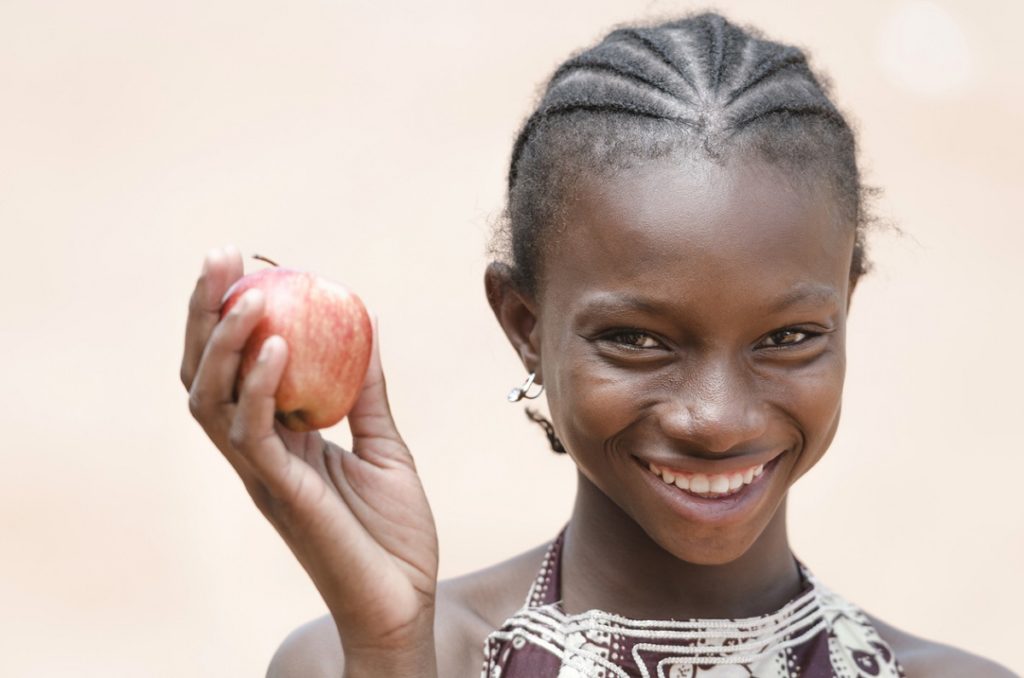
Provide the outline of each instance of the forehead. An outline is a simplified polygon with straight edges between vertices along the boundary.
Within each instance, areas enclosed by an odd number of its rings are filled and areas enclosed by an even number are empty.
[[[545,261],[543,293],[579,294],[596,285],[611,288],[642,288],[645,293],[668,295],[786,293],[787,289],[808,283],[831,285],[845,295],[854,238],[854,226],[840,222],[825,182],[791,175],[762,162],[665,159],[602,176],[583,179],[564,206],[563,227]]]

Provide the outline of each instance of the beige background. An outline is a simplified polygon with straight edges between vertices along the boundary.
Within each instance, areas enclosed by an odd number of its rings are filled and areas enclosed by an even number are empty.
[[[354,286],[381,318],[383,357],[398,421],[419,461],[440,529],[443,575],[455,574],[497,561],[553,536],[566,518],[575,481],[570,462],[546,452],[543,436],[503,394],[524,375],[485,303],[481,283],[488,226],[501,208],[504,176],[513,135],[540,84],[560,61],[619,21],[689,10],[687,2],[605,0],[490,2],[206,2],[1,0],[0,5],[0,214],[5,260],[0,272],[4,388],[0,395],[0,676],[260,676],[281,637],[324,609],[313,587],[189,414],[177,373],[187,300],[205,250],[228,242]],[[793,491],[792,530],[796,551],[830,585],[884,618],[919,634],[960,645],[1024,671],[1021,574],[1024,570],[1021,319],[1023,229],[1019,211],[1023,146],[1019,1],[775,2],[737,0],[719,5],[732,16],[807,47],[836,83],[838,100],[859,124],[868,179],[885,190],[878,212],[906,233],[875,238],[876,271],[859,288],[853,311],[844,425],[826,460]]]

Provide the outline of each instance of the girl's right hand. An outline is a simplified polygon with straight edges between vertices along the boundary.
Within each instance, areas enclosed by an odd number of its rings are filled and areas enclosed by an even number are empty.
[[[265,340],[259,360],[234,396],[241,351],[263,312],[264,300],[259,290],[250,290],[223,320],[219,320],[222,296],[244,271],[239,251],[230,248],[209,253],[191,298],[181,371],[193,416],[236,471],[258,508],[277,530],[317,586],[335,621],[345,654],[346,675],[435,675],[433,628],[438,555],[435,525],[414,462],[391,417],[379,355],[379,339],[375,321],[372,354],[362,391],[348,418],[353,440],[351,452],[323,439],[319,432],[295,433],[274,420],[274,395],[289,355],[283,338],[276,336]]]

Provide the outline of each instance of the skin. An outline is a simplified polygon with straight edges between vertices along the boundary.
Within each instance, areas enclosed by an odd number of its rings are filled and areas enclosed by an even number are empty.
[[[799,592],[799,575],[787,543],[783,505],[787,488],[822,456],[837,428],[845,364],[844,337],[853,231],[831,221],[825,201],[805,195],[746,163],[733,170],[704,162],[680,164],[678,160],[647,164],[628,174],[582,186],[582,199],[568,210],[569,235],[555,247],[545,271],[542,297],[532,308],[524,301],[511,326],[510,338],[547,388],[553,423],[579,470],[578,496],[565,557],[592,581],[567,580],[566,596],[569,609],[615,609],[635,618],[744,617],[775,610]],[[666,502],[685,495],[660,482],[646,467],[649,462],[691,472],[720,473],[774,462],[742,505],[727,511],[719,500],[669,507]]]
[[[260,290],[248,290],[223,319],[218,321],[220,302],[228,288],[242,275],[242,259],[235,249],[209,254],[191,300],[180,379],[189,391],[189,410],[238,474],[257,507],[274,526],[310,576],[326,603],[346,658],[346,676],[431,675],[418,669],[436,664],[433,629],[437,567],[436,529],[412,459],[391,417],[381,365],[377,330],[365,382],[348,419],[353,438],[351,451],[324,440],[317,431],[297,433],[281,426],[274,418],[274,394],[281,381],[289,350],[280,336],[269,336],[261,346],[262,353],[233,397],[243,349],[261,317],[265,301]]]
[[[598,608],[637,618],[742,617],[772,612],[797,593],[800,578],[786,537],[785,500],[788,488],[824,455],[838,426],[845,365],[845,327],[853,285],[848,277],[854,229],[834,219],[829,191],[744,158],[723,165],[676,158],[585,181],[567,212],[564,234],[549,247],[536,299],[517,291],[502,264],[491,264],[484,279],[492,309],[523,364],[545,386],[553,423],[578,470],[577,496],[563,556],[563,596],[569,613]],[[351,453],[315,438],[291,439],[272,420],[272,395],[287,356],[278,344],[234,403],[229,399],[239,351],[258,316],[259,303],[220,324],[210,319],[220,292],[241,273],[237,252],[209,261],[194,296],[182,372],[196,418],[240,474],[257,504],[275,525],[317,584],[331,613],[298,629],[283,642],[267,676],[479,675],[484,638],[519,607],[543,556],[543,545],[497,566],[431,587],[436,573],[436,538],[412,459],[389,415],[379,355],[375,349],[365,390],[350,417],[355,445]],[[1012,676],[987,660],[910,636],[875,620],[910,676]],[[713,473],[770,462],[763,476],[732,501],[699,499],[666,485],[645,467],[651,461],[683,471]]]

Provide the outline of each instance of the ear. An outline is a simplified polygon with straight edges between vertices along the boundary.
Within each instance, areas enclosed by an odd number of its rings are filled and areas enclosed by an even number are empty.
[[[540,368],[540,356],[537,315],[537,306],[531,298],[517,289],[512,280],[511,270],[508,265],[497,262],[491,262],[485,272],[485,288],[488,301],[498,321],[528,372],[537,372],[535,383],[543,384]]]

